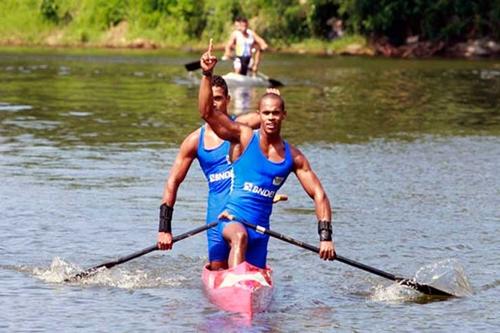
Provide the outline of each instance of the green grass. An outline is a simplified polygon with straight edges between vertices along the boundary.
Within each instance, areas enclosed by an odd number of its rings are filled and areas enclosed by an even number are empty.
[[[317,39],[307,39],[297,43],[294,43],[288,46],[283,46],[282,48],[289,51],[294,52],[317,53],[321,54],[328,53],[341,53],[349,48],[356,47],[360,49],[368,49],[368,45],[365,37],[358,35],[349,35],[330,41],[321,40]]]
[[[189,35],[187,22],[181,16],[181,11],[168,15],[163,12],[152,12],[144,7],[145,1],[107,0],[0,0],[0,44],[7,45],[42,46],[101,47],[129,47],[136,41],[141,40],[162,48],[203,50],[206,46],[208,37],[197,38]],[[326,53],[338,53],[355,43],[366,48],[366,42],[363,36],[354,35],[331,41],[325,41],[317,39],[308,39],[295,43],[284,40],[273,41],[270,45],[272,49],[289,52]],[[218,48],[222,48],[225,36],[228,36],[232,24],[224,17],[218,20],[226,23],[218,25],[217,32],[208,29],[203,32],[202,36],[219,36],[214,42]],[[214,21],[217,17],[209,17],[209,22]],[[218,9],[222,14],[225,8]],[[49,15],[46,8],[49,8]]]

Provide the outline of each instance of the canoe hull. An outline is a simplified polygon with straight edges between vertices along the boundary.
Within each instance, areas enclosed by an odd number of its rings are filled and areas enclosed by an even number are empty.
[[[270,82],[262,77],[249,75],[242,75],[232,72],[231,72],[222,76],[226,82],[228,86],[233,87],[253,87],[257,86],[266,87],[270,86]]]
[[[246,262],[244,262],[237,266],[228,270],[212,271],[208,270],[208,264],[203,268],[202,278],[205,291],[210,301],[221,309],[230,312],[235,312],[250,316],[255,313],[265,311],[269,305],[272,299],[273,287],[271,272],[271,268],[261,269]]]

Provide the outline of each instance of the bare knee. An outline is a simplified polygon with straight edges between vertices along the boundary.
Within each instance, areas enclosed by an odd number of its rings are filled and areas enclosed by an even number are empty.
[[[223,235],[229,242],[231,246],[233,246],[246,247],[248,239],[248,235],[245,228],[239,225],[231,225],[225,228]]]
[[[245,247],[247,243],[248,237],[246,231],[244,231],[238,230],[231,235],[230,240],[231,245],[237,245],[235,246]]]

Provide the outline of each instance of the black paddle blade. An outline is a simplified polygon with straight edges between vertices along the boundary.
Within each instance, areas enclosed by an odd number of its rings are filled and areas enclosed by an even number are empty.
[[[190,71],[194,71],[200,69],[201,69],[201,64],[199,60],[197,61],[185,64],[184,67],[185,65],[186,70]]]
[[[81,279],[86,278],[93,275],[97,274],[99,270],[98,268],[91,268],[86,271],[79,273],[69,278],[64,279],[64,283],[65,282],[69,283],[78,281]]]
[[[270,84],[271,89],[272,88],[275,88],[284,86],[280,81],[270,78],[268,80]]]
[[[427,295],[438,296],[442,296],[453,297],[454,295],[428,285],[417,283],[415,280],[411,279],[397,278],[396,281],[400,284],[416,290]]]

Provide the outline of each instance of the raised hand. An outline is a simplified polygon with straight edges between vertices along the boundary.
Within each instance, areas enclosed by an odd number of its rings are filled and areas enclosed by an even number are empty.
[[[210,39],[208,49],[201,57],[200,61],[201,67],[203,72],[212,72],[217,62],[217,57],[213,55],[212,56],[213,46],[213,41],[214,40]]]

